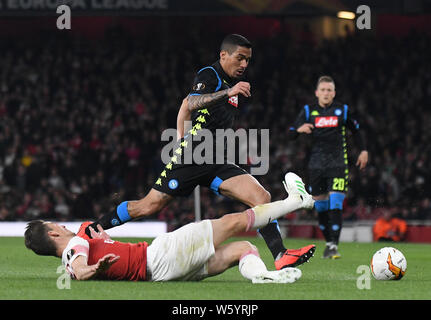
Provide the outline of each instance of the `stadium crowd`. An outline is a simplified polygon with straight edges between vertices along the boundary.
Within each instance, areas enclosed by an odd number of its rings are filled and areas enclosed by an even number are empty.
[[[140,198],[148,192],[163,166],[159,155],[164,144],[159,137],[164,129],[176,127],[177,112],[182,99],[189,92],[195,71],[217,60],[220,34],[201,36],[199,29],[185,34],[155,38],[150,34],[143,38],[136,39],[120,29],[110,29],[103,41],[92,42],[73,36],[45,35],[32,44],[10,40],[0,42],[0,220],[28,220],[36,218],[63,220],[93,219],[122,201]],[[241,107],[235,128],[270,128],[270,160],[268,173],[257,178],[276,200],[285,196],[281,181],[285,172],[294,171],[307,179],[307,150],[311,142],[304,136],[293,142],[286,142],[285,135],[301,107],[313,98],[315,82],[320,75],[329,74],[336,80],[337,98],[355,110],[366,135],[370,159],[368,167],[361,172],[353,166],[359,151],[353,143],[350,148],[351,180],[344,214],[345,220],[376,220],[386,209],[406,220],[431,220],[431,173],[429,169],[431,150],[431,109],[429,103],[431,96],[431,39],[425,34],[412,32],[408,36],[379,38],[357,34],[317,43],[310,38],[293,39],[286,33],[275,34],[270,39],[253,39],[253,57],[248,73],[252,86],[252,99]],[[194,220],[193,197],[174,201],[154,218],[168,221],[172,229]],[[242,205],[222,197],[211,195],[209,190],[201,189],[203,217],[213,218],[226,212],[240,210]],[[288,219],[316,219],[311,212],[297,212]]]

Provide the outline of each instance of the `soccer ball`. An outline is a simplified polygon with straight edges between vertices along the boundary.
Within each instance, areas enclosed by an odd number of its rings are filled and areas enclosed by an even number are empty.
[[[407,267],[407,261],[402,252],[395,248],[391,247],[384,247],[377,251],[373,256],[371,262],[371,270],[373,275],[375,279],[380,280],[400,280],[404,275],[406,271]]]

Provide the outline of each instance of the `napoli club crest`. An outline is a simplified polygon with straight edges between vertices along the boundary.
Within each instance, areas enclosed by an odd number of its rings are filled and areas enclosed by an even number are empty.
[[[174,179],[171,179],[168,183],[169,188],[173,190],[174,188],[175,190],[178,186],[179,185],[178,180]]]

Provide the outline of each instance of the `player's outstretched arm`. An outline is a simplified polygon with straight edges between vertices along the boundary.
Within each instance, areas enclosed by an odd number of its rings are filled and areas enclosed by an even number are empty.
[[[222,100],[240,94],[246,97],[251,97],[250,89],[251,91],[250,83],[242,81],[237,83],[234,87],[212,93],[203,94],[199,95],[190,95],[188,98],[188,109],[191,111],[197,110],[205,107],[209,107]]]
[[[96,264],[92,265],[88,265],[85,257],[81,256],[77,257],[72,263],[73,273],[77,280],[89,280],[93,278],[99,274],[104,272],[110,268],[115,262],[119,260],[120,256],[116,256],[115,254],[107,254],[99,260]]]
[[[192,111],[201,109],[205,107],[209,107],[214,104],[228,97],[228,89],[220,91],[217,92],[199,95],[190,95],[188,101],[188,108],[190,112]]]

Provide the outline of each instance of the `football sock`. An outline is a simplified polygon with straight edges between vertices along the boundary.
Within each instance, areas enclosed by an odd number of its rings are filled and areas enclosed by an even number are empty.
[[[126,222],[132,220],[127,210],[127,200],[118,205],[113,211],[109,213],[104,215],[96,221],[88,226],[84,232],[91,238],[91,234],[89,228],[90,227],[97,231],[97,225],[101,225],[101,227],[105,230],[109,229],[122,224]]]
[[[327,243],[332,241],[331,226],[330,228],[329,221],[329,212],[327,211],[323,211],[325,212],[318,212],[318,219],[319,227]]]
[[[268,271],[264,263],[260,257],[257,251],[252,250],[242,255],[239,261],[239,270],[242,276],[248,280],[252,280],[253,278],[263,274]]]
[[[279,218],[289,213],[297,210],[301,208],[302,204],[302,198],[298,195],[294,195],[282,200],[277,201],[256,206],[246,211],[248,218],[248,225],[246,231],[252,229],[256,229],[264,227],[274,220]]]
[[[329,222],[330,228],[331,240],[334,244],[338,245],[339,240],[342,227],[342,210],[337,209],[333,209],[329,211]]]
[[[280,253],[285,253],[286,249],[283,244],[283,242],[277,221],[275,220],[264,227],[260,229],[257,231],[261,234],[273,256],[274,259],[276,259]]]

